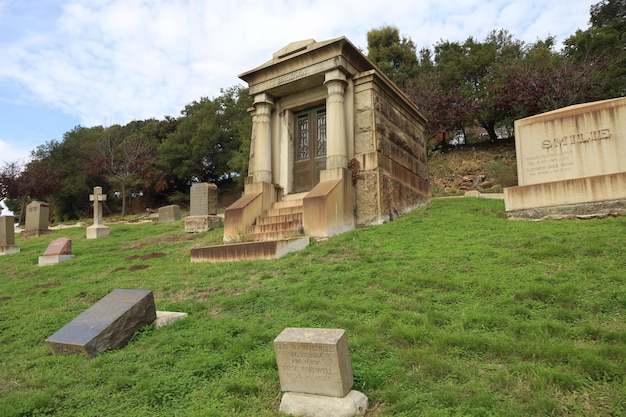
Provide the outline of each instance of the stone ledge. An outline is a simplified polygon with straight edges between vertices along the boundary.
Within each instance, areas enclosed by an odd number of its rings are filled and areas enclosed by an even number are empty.
[[[346,417],[361,416],[365,415],[368,407],[368,399],[363,393],[352,390],[343,398],[332,397],[292,392],[285,392],[282,398],[279,411],[283,414],[288,414],[296,416],[317,417],[325,417],[329,416],[338,417]]]

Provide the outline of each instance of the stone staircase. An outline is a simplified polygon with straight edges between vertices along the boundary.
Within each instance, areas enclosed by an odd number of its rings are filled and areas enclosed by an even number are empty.
[[[241,242],[202,248],[191,249],[191,262],[216,262],[257,259],[276,259],[287,253],[303,249],[309,244],[309,237],[304,235],[303,224],[303,201],[301,195],[295,195],[283,201],[273,203],[272,208],[263,212],[255,221],[253,225],[247,226],[241,237]]]
[[[253,225],[247,227],[244,233],[242,241],[265,241],[289,238],[303,235],[303,225],[302,221],[303,211],[302,199],[292,199],[273,203],[272,209],[264,211],[262,215],[258,217]]]

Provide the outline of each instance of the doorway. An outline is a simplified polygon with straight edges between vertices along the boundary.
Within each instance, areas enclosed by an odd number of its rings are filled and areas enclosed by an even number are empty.
[[[294,148],[295,152],[294,165],[294,193],[310,191],[319,181],[320,175],[320,171],[326,168],[327,139],[326,116],[326,106],[321,106],[302,111],[294,114],[295,126],[295,138],[296,142]]]

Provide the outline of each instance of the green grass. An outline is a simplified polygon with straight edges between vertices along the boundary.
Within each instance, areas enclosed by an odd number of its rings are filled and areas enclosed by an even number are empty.
[[[182,222],[163,224],[112,225],[110,237],[86,241],[84,228],[55,231],[50,236],[16,240],[22,253],[0,257],[0,416],[276,416],[281,395],[272,341],[286,327],[322,327],[347,329],[356,389],[366,394],[370,402],[369,416],[626,416],[626,218],[580,221],[519,222],[505,220],[502,201],[475,199],[445,199],[384,225],[351,231],[278,260],[214,264],[190,264],[188,249],[221,241],[221,230],[186,236]],[[124,348],[106,352],[91,360],[76,355],[53,356],[43,341],[114,288],[153,289],[158,310],[189,312],[189,318],[158,330],[146,325]],[[50,267],[37,267],[37,259],[51,239],[63,236],[73,240],[74,260]]]

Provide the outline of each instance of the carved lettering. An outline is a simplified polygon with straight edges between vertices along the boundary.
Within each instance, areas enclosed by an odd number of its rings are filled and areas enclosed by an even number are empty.
[[[589,132],[587,135],[581,133],[573,134],[568,136],[558,137],[551,139],[544,139],[542,142],[542,149],[558,148],[563,147],[569,144],[576,145],[574,144],[585,143],[592,141],[605,139],[609,139],[611,135],[610,129],[600,129],[598,130]]]
[[[280,76],[276,79],[276,85],[280,85],[289,82],[305,77],[307,74],[305,69],[301,69],[296,71]]]

